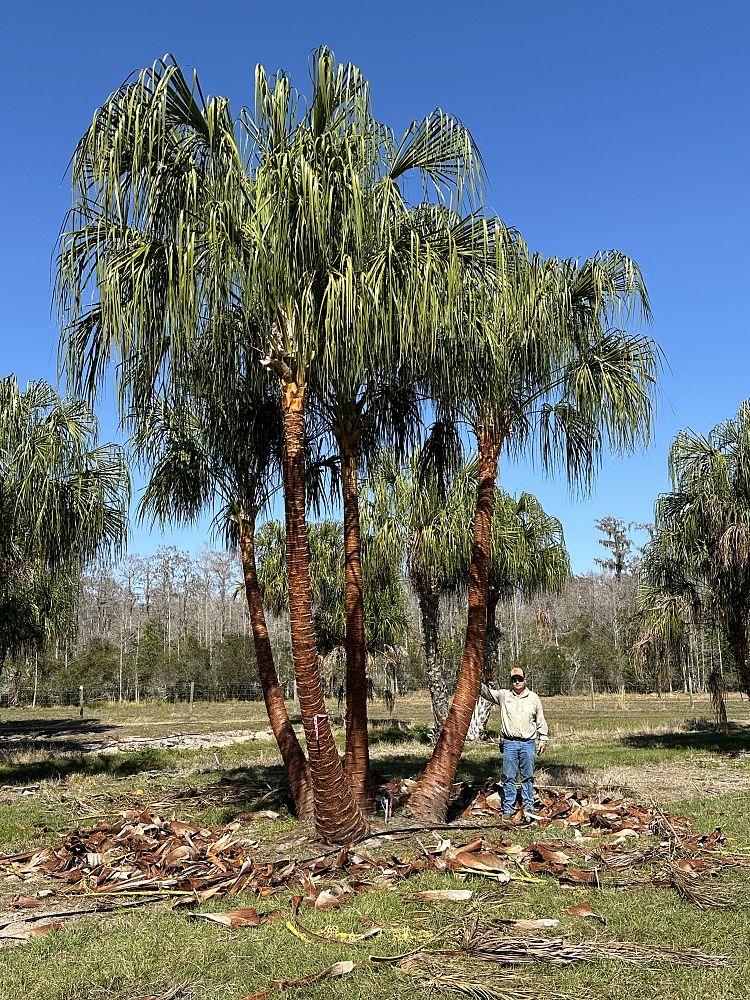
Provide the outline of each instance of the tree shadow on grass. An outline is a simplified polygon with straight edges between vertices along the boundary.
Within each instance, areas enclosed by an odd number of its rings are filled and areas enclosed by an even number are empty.
[[[391,720],[371,720],[369,726],[369,745],[386,744],[390,743],[395,744],[418,741],[429,745],[429,728],[425,725],[414,725],[406,720],[395,719]]]
[[[118,727],[103,724],[100,719],[93,717],[81,718],[77,717],[16,719],[4,720],[0,719],[0,738],[4,739],[25,736],[31,738],[54,738],[59,735],[72,734],[88,734],[105,732]]]
[[[620,742],[627,746],[642,749],[658,749],[691,750],[737,758],[740,754],[750,752],[750,726],[730,722],[723,733],[712,727],[702,728],[687,732],[681,731],[653,734],[635,734],[622,737]]]
[[[155,750],[144,750],[129,754],[89,754],[75,753],[69,756],[51,756],[39,761],[23,762],[14,762],[7,753],[0,753],[0,785],[26,786],[33,785],[45,780],[63,780],[72,775],[109,775],[114,778],[127,777],[149,771],[167,771],[174,765],[174,759],[166,755],[170,752]],[[55,751],[60,748],[55,744]]]
[[[0,752],[7,754],[44,751],[52,754],[81,753],[90,750],[95,750],[100,743],[102,734],[110,733],[119,727],[104,724],[97,718],[64,717],[49,719],[17,719],[0,722]]]
[[[189,799],[203,808],[222,807],[217,822],[228,822],[236,818],[239,813],[248,814],[244,818],[251,822],[253,812],[270,809],[294,815],[294,804],[284,767],[280,764],[248,765],[223,770],[217,782],[199,789],[194,789],[174,796],[183,799]]]

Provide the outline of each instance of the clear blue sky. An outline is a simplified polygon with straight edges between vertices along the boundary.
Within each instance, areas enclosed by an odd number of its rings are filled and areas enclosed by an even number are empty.
[[[507,490],[531,489],[563,521],[576,572],[585,572],[602,551],[596,543],[595,519],[608,514],[630,521],[650,521],[655,495],[667,487],[666,454],[675,432],[685,426],[704,431],[731,414],[750,393],[747,301],[750,296],[750,139],[750,8],[739,0],[669,3],[542,0],[534,5],[502,0],[464,5],[383,0],[376,4],[292,0],[286,3],[162,1],[121,4],[45,1],[12,5],[4,16],[0,72],[2,79],[0,374],[55,379],[57,327],[50,305],[53,246],[71,196],[65,172],[72,151],[96,107],[132,71],[171,51],[183,65],[198,67],[205,92],[227,95],[236,109],[252,100],[254,64],[288,70],[299,89],[306,89],[309,53],[322,42],[362,68],[371,82],[376,114],[399,129],[437,105],[453,112],[471,128],[486,162],[491,208],[521,231],[531,247],[549,255],[585,257],[603,248],[620,248],[640,261],[652,297],[654,334],[666,355],[654,443],[645,455],[607,459],[591,496],[584,501],[569,498],[564,483],[545,480],[537,470],[504,464],[501,479]],[[206,537],[199,532],[159,536],[138,528],[132,534],[131,549],[146,553],[165,541],[197,549]],[[111,409],[101,413],[105,435],[115,435]]]

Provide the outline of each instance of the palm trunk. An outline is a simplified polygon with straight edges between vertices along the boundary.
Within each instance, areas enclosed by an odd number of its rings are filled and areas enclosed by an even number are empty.
[[[449,695],[442,667],[439,646],[439,596],[434,593],[423,592],[418,594],[425,658],[427,683],[431,698],[433,714],[433,733],[436,740],[441,732],[449,710]]]
[[[240,525],[240,547],[244,580],[259,676],[269,720],[285,766],[298,818],[308,820],[314,819],[314,805],[310,768],[288,715],[281,686],[276,672],[257,575],[254,545],[255,524],[253,520],[242,518]]]
[[[726,635],[727,642],[735,660],[741,686],[746,695],[750,698],[750,649],[748,641],[746,616],[736,607],[727,624]]]
[[[499,643],[502,634],[496,623],[496,611],[500,596],[494,591],[489,596],[487,615],[487,629],[485,639],[482,679],[485,684],[492,685],[496,682],[496,671],[499,655]],[[479,742],[487,739],[486,727],[490,717],[493,704],[480,696],[477,701],[472,717],[467,735],[467,742]]]
[[[365,813],[373,812],[375,805],[371,777],[368,736],[365,628],[357,464],[356,441],[344,438],[340,446],[344,531],[345,561],[346,669],[346,724],[345,769],[354,798]]]
[[[476,702],[479,695],[484,657],[484,646],[487,623],[487,608],[491,530],[500,443],[497,438],[482,428],[477,432],[479,477],[468,594],[468,613],[466,637],[457,687],[449,713],[429,762],[410,800],[410,811],[416,816],[444,821],[447,811],[450,787],[454,780]]]
[[[347,783],[333,736],[323,697],[314,632],[306,520],[304,432],[306,387],[287,376],[282,383],[282,403],[285,449],[283,468],[291,646],[297,685],[297,692],[307,744],[314,796],[316,832],[325,841],[343,843],[357,839],[366,833],[367,825]]]

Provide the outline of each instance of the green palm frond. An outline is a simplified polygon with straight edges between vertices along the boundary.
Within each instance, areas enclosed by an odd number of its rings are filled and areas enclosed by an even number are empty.
[[[562,592],[571,575],[570,560],[565,544],[561,522],[544,511],[537,498],[529,493],[523,493],[517,500],[498,489],[496,495],[492,525],[490,564],[490,592],[501,599],[519,590],[527,601],[541,593]]]
[[[750,407],[744,402],[734,418],[723,421],[706,435],[683,429],[673,440],[669,461],[673,490],[658,497],[655,506],[655,533],[645,553],[638,610],[643,658],[663,656],[669,651],[683,658],[692,632],[708,623],[721,628],[734,655],[744,688],[749,684],[746,649],[750,617]]]
[[[9,650],[17,650],[24,644],[39,644],[71,623],[73,599],[81,569],[94,558],[120,554],[125,543],[128,522],[129,476],[122,449],[115,445],[97,445],[98,426],[92,410],[81,400],[61,398],[53,387],[43,382],[33,382],[23,392],[13,376],[0,380],[0,661]]]
[[[324,654],[343,644],[346,626],[344,602],[344,553],[343,524],[330,520],[310,522],[308,533],[310,568],[316,635],[319,650]],[[364,611],[366,646],[369,651],[380,651],[401,643],[406,629],[406,616],[403,593],[398,573],[392,563],[386,565],[373,557],[372,537],[363,525],[363,572],[365,587],[365,606]],[[279,521],[268,521],[259,527],[255,538],[259,580],[265,605],[277,616],[288,611],[288,598],[284,527]]]

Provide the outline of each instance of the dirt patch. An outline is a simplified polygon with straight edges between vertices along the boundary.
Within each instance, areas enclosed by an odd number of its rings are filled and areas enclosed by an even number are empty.
[[[126,737],[88,751],[90,753],[123,753],[147,749],[174,749],[183,750],[214,749],[239,744],[257,741],[262,742],[274,742],[273,732],[268,729],[257,731],[243,730],[196,734],[180,733],[161,738],[139,737]]]
[[[115,738],[111,730],[104,729],[100,733],[71,723],[63,733],[52,727],[36,732],[4,733],[2,739],[3,750],[7,752],[41,750],[59,753],[106,754],[155,749],[172,749],[183,750],[216,749],[232,745],[253,742],[275,742],[271,728],[259,730],[224,730],[200,733],[177,732],[161,737],[156,736]]]

